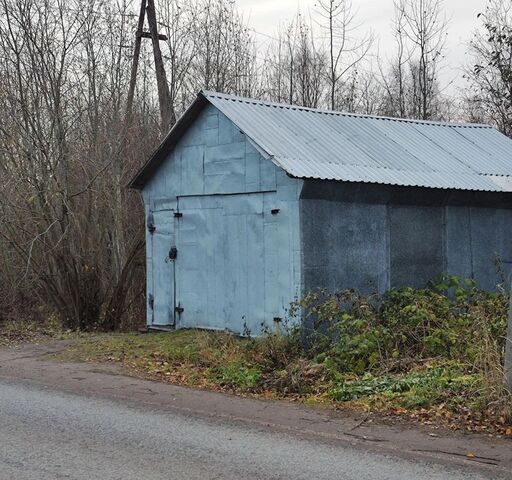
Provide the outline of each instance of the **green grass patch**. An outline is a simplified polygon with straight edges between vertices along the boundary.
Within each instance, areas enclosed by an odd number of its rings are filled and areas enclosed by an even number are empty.
[[[183,330],[171,333],[158,333],[143,335],[136,333],[121,333],[89,335],[76,344],[72,345],[59,355],[60,359],[72,361],[92,360],[101,362],[106,360],[115,361],[153,359],[157,357],[162,358],[169,362],[196,362],[198,345],[196,332]]]

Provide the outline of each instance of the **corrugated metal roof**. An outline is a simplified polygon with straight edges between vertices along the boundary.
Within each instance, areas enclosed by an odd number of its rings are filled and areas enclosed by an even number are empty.
[[[205,91],[202,95],[232,121],[276,164],[295,177],[451,189],[512,192],[512,141],[488,125],[443,123],[341,113],[273,103]]]

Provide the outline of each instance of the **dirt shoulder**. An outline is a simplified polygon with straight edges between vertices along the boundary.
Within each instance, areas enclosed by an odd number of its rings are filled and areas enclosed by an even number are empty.
[[[51,361],[51,356],[69,347],[73,340],[36,345],[32,344],[9,349],[0,349],[0,379],[28,382],[71,393],[120,401],[138,407],[170,410],[185,414],[247,424],[257,428],[269,428],[307,437],[317,437],[329,442],[340,442],[363,448],[389,452],[398,455],[427,459],[495,471],[497,475],[512,473],[512,445],[511,440],[492,438],[483,435],[458,433],[442,429],[433,429],[426,426],[411,426],[401,422],[391,425],[381,422],[378,417],[362,413],[342,412],[304,406],[296,403],[238,397],[221,393],[193,389],[126,376],[126,372],[119,364],[67,363]]]

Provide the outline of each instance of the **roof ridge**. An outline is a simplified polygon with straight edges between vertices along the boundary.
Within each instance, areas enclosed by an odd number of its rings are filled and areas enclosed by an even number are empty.
[[[313,108],[302,106],[252,98],[206,90],[199,92],[207,98],[211,97],[225,100],[242,102],[244,103],[291,110],[297,110],[319,114],[359,118],[363,118],[390,121],[401,123],[422,124],[436,126],[442,126],[454,128],[481,128],[492,129],[493,127],[487,124],[483,124],[464,122],[446,122],[440,121],[393,117],[378,115],[361,114],[324,109]]]

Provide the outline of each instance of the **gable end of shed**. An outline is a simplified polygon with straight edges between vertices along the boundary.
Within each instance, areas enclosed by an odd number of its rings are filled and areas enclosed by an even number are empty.
[[[132,189],[143,190],[167,161],[171,158],[178,147],[196,146],[217,147],[218,152],[203,152],[207,156],[216,156],[223,155],[228,159],[234,155],[241,157],[241,151],[233,152],[236,147],[228,147],[237,143],[249,143],[243,153],[262,157],[270,163],[267,169],[281,168],[265,150],[252,139],[230,118],[202,92],[199,92],[195,100],[179,119],[148,160],[137,173],[128,185]]]

